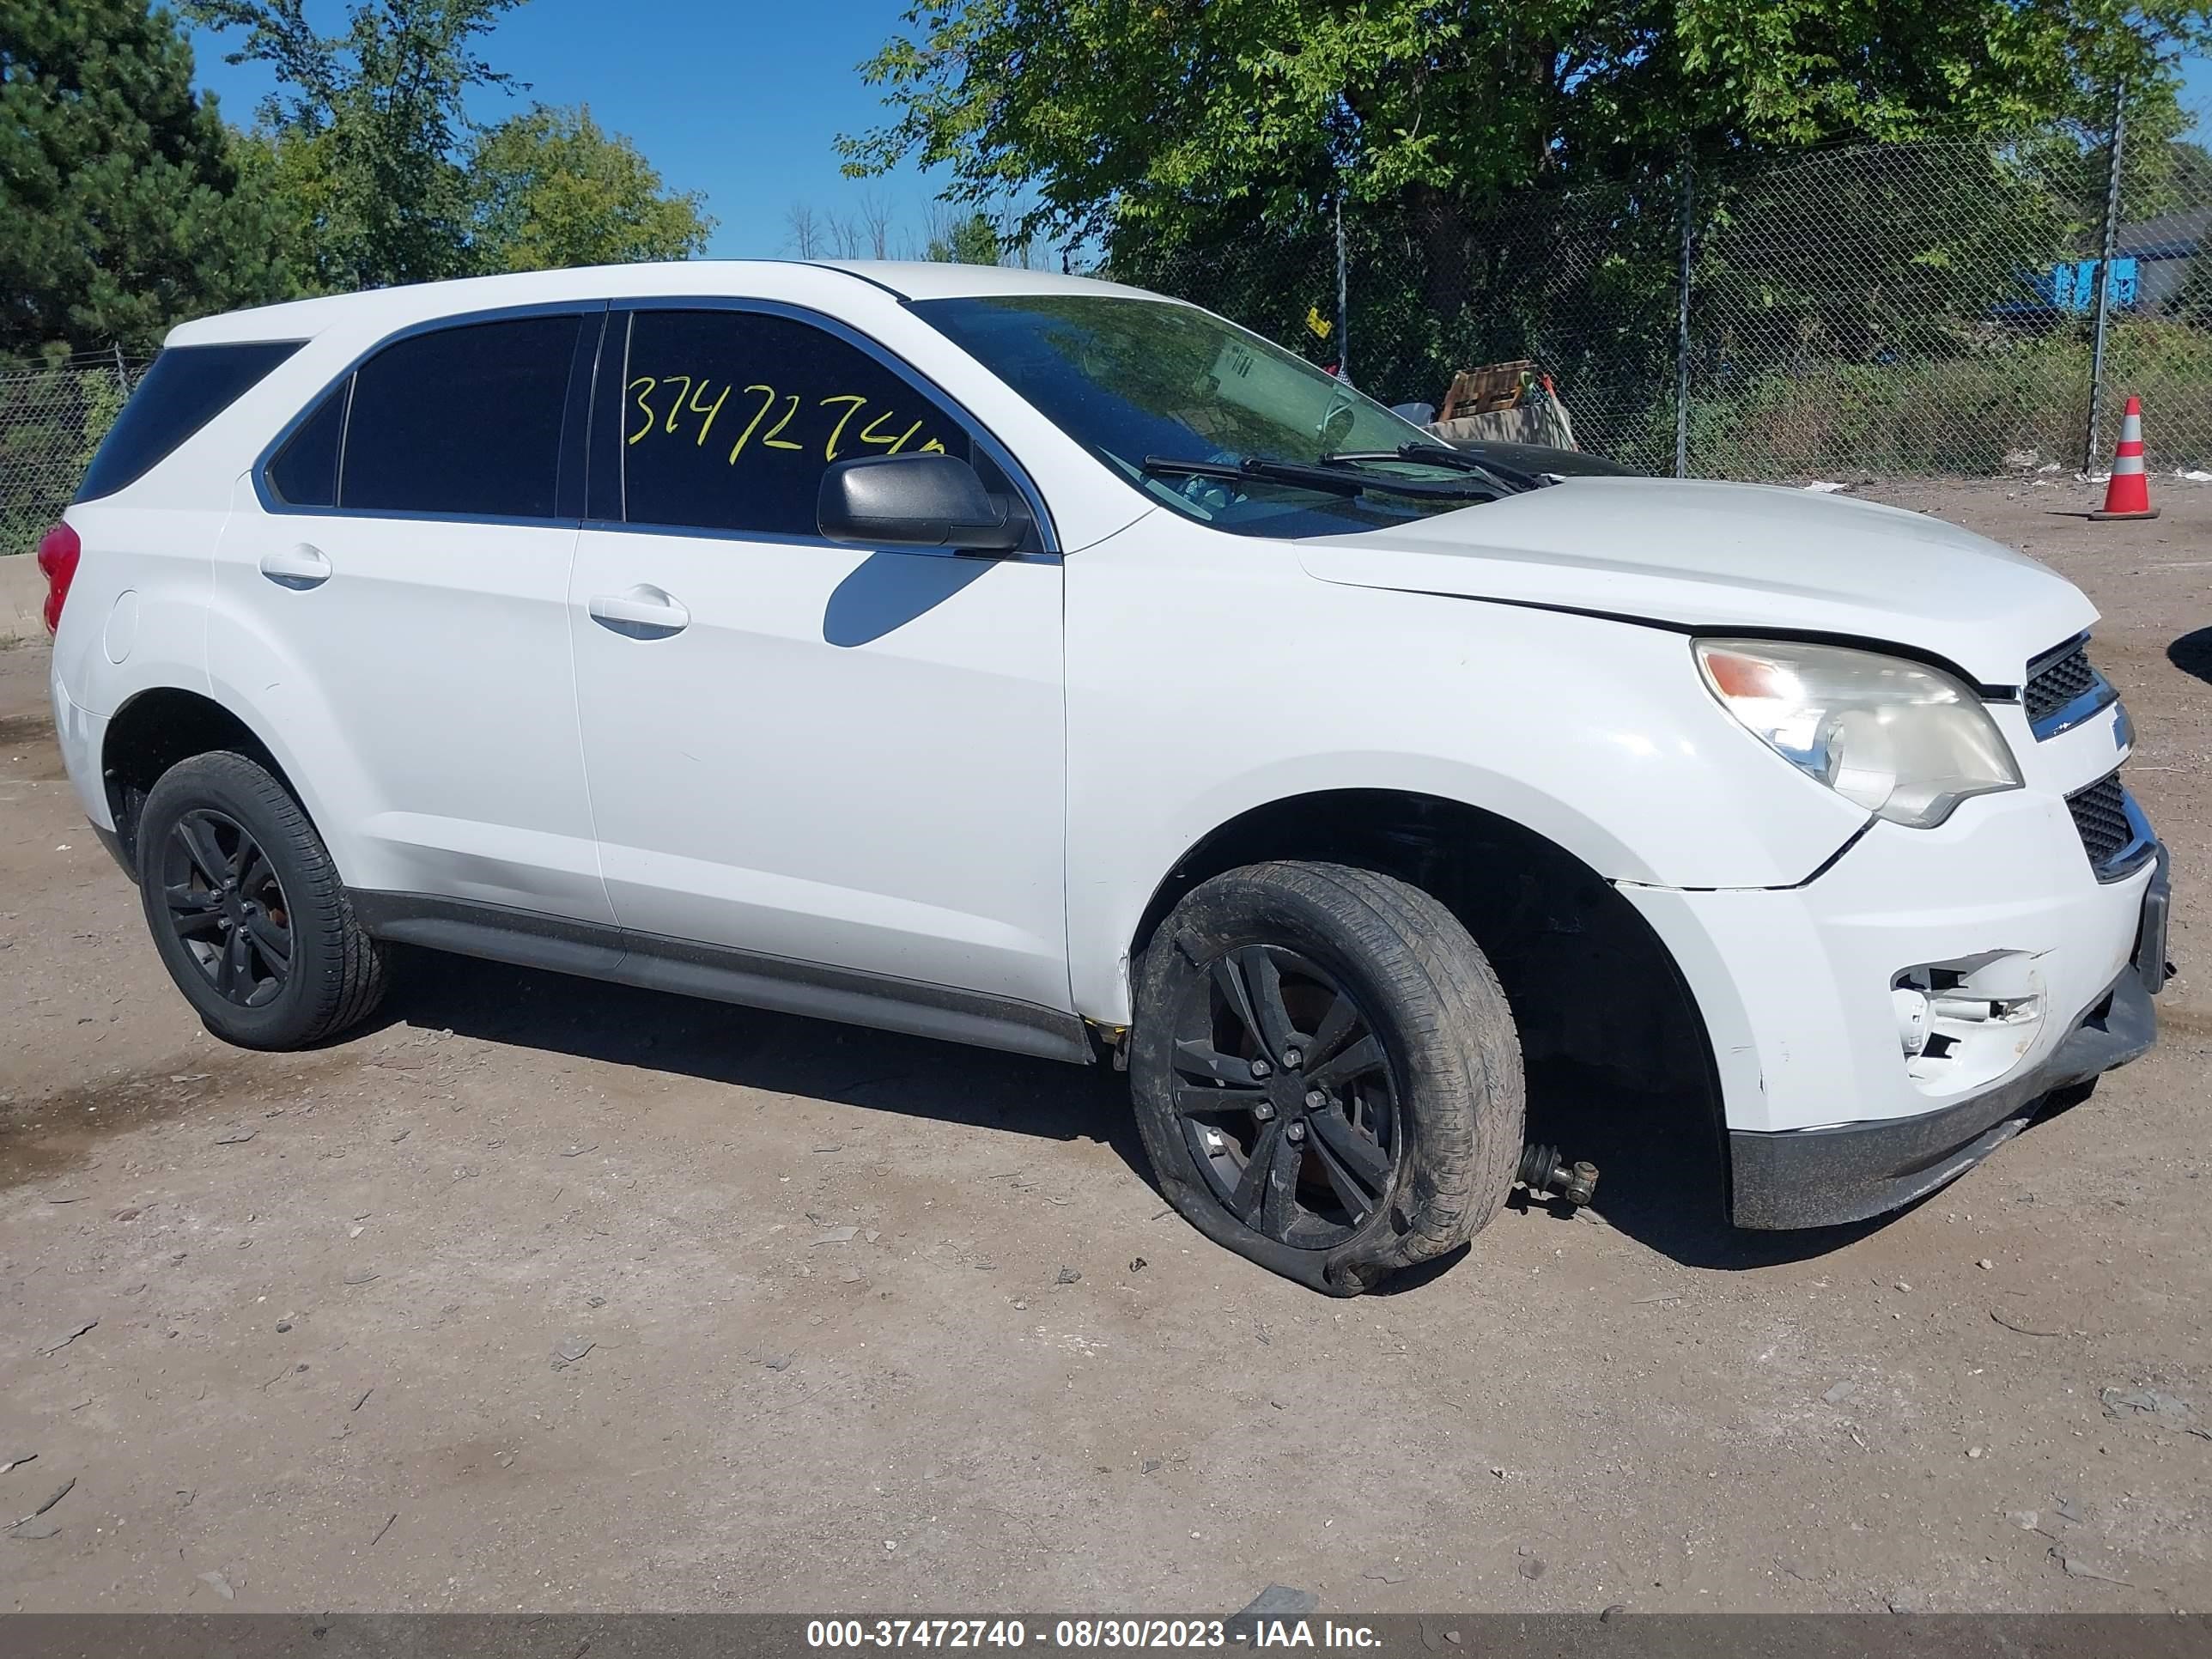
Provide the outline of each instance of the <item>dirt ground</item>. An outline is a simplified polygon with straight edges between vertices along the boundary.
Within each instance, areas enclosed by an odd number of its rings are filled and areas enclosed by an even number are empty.
[[[1625,1156],[1582,1218],[1509,1211],[1455,1265],[1391,1295],[1334,1303],[1270,1277],[1197,1238],[1149,1186],[1115,1077],[473,963],[420,957],[372,1030],[319,1052],[280,1058],[229,1050],[203,1034],[161,974],[129,887],[82,823],[52,746],[40,647],[0,652],[0,1522],[68,1493],[0,1550],[0,1609],[1233,1611],[1270,1583],[1314,1591],[1323,1610],[2200,1610],[2212,1605],[2212,1236],[2206,1224],[2212,867],[2212,489],[2160,480],[2161,520],[2092,526],[2073,483],[1868,489],[2021,545],[2081,582],[2106,612],[2098,659],[2124,690],[2142,736],[2130,778],[2172,848],[2179,899],[2161,1047],[1933,1200],[1882,1224],[1812,1235],[1735,1236],[1721,1225],[1710,1155]]]

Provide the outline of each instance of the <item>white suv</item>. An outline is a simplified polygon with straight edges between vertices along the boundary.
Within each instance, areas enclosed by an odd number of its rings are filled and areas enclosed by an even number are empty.
[[[1524,1138],[1524,1063],[1555,1060],[1708,1100],[1737,1224],[1784,1228],[1869,1217],[1956,1176],[2058,1093],[2143,1050],[2166,960],[2163,851],[2119,781],[2129,721],[2083,651],[2094,611],[2075,587],[2025,557],[1928,518],[1815,494],[1630,477],[1538,478],[1485,467],[1292,356],[1196,307],[1098,283],[969,266],[706,263],[540,273],[313,300],[179,326],[47,541],[57,724],[83,806],[140,886],[157,951],[210,1029],[234,1043],[281,1048],[323,1040],[369,1012],[398,942],[1086,1063],[1123,1064],[1160,1187],[1200,1231],[1274,1270],[1340,1294],[1463,1243],[1521,1181],[1589,1184]]]

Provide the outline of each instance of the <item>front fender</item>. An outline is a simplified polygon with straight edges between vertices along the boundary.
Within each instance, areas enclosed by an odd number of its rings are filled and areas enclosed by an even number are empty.
[[[1076,1006],[1091,1018],[1121,1024],[1130,1010],[1123,956],[1153,893],[1182,859],[1220,825],[1270,803],[1325,791],[1380,788],[1434,796],[1496,814],[1549,840],[1607,878],[1681,888],[1787,887],[1810,877],[1866,823],[1866,813],[1792,769],[1737,724],[1705,690],[1682,634],[1586,616],[1319,582],[1299,569],[1291,548],[1147,522],[1067,562],[1069,929]]]

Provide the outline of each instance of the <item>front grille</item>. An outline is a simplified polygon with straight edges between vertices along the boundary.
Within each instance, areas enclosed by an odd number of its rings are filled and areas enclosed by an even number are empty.
[[[2136,837],[2124,805],[2124,791],[2118,771],[2068,799],[2068,805],[2093,867],[2102,872]]]
[[[2101,679],[2087,658],[2085,641],[2078,641],[2031,665],[2022,694],[2023,707],[2031,726],[2039,726],[2078,697],[2096,689]]]

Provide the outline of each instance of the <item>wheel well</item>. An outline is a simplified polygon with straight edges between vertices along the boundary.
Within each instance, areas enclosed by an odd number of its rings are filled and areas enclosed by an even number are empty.
[[[283,771],[259,738],[233,713],[205,696],[175,688],[158,688],[140,693],[124,705],[109,722],[103,746],[102,768],[105,787],[126,866],[137,869],[137,830],[146,796],[161,776],[178,763],[204,752],[229,751],[246,755],[267,769],[297,799]]]
[[[1169,912],[1188,890],[1225,870],[1273,859],[1335,862],[1387,873],[1430,892],[1453,911],[1489,957],[1516,1018],[1528,1073],[1532,1135],[1557,1141],[1575,1158],[1592,1133],[1614,1157],[1641,1156],[1645,1135],[1692,1130],[1717,1157],[1725,1147],[1717,1079],[1703,1018],[1670,954],[1642,916],[1615,888],[1574,855],[1522,825],[1463,803],[1411,793],[1359,789],[1310,794],[1270,804],[1224,824],[1194,848],[1162,883],[1140,921],[1132,947],[1133,963]],[[1637,1120],[1633,1134],[1620,1135],[1624,1113]]]

